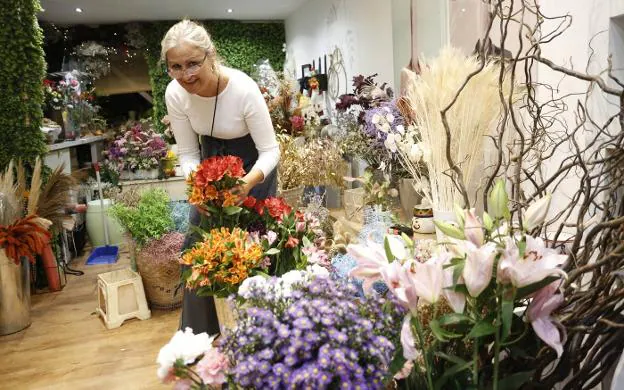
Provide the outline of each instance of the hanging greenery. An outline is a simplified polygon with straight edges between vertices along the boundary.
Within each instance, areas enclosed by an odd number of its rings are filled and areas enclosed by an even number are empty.
[[[41,128],[43,115],[42,106],[44,97],[42,85],[45,74],[45,64],[43,48],[43,36],[36,17],[41,8],[39,0],[0,0],[0,40],[3,44],[0,50],[0,126],[0,171],[6,167],[11,159],[20,158],[24,161],[34,162],[36,157],[44,154],[46,150],[45,138]]]
[[[236,68],[249,74],[253,71],[253,66],[259,59],[269,59],[274,69],[282,69],[285,55],[282,50],[285,39],[285,32],[283,23],[246,23],[234,21],[209,21],[204,23],[211,35],[218,53],[225,65]],[[157,22],[140,25],[142,40],[137,38],[136,27],[129,31],[132,36],[131,43],[144,51],[148,64],[154,105],[153,116],[154,124],[159,131],[164,131],[165,127],[160,121],[166,113],[164,97],[165,91],[170,79],[166,72],[165,66],[160,60],[160,43],[166,32],[176,22]]]

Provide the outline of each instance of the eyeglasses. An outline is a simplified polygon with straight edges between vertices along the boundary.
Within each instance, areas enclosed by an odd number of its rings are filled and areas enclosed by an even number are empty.
[[[188,63],[185,70],[182,65],[174,65],[174,68],[167,67],[167,72],[169,76],[175,79],[181,78],[185,76],[192,76],[197,74],[203,65],[207,57],[207,52],[203,59],[199,62],[195,62],[195,61]]]

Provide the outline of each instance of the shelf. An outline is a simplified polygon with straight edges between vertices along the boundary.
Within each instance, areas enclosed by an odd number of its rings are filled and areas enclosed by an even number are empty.
[[[81,145],[91,144],[97,142],[103,141],[107,136],[102,135],[100,136],[95,136],[85,137],[72,141],[67,141],[50,145],[48,145],[48,149],[50,152],[70,148]]]

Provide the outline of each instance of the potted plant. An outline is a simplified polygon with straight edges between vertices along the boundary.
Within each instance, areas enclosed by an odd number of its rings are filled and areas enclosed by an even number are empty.
[[[105,165],[112,169],[116,169],[120,176],[120,180],[147,179],[157,179],[159,174],[160,160],[167,156],[167,145],[160,134],[156,133],[150,126],[145,123],[137,122],[132,122],[121,128],[121,132],[110,145],[108,149],[104,151]]]
[[[57,265],[52,249],[50,228],[59,222],[59,217],[64,214],[64,208],[69,190],[74,183],[72,178],[62,173],[63,166],[56,169],[49,177],[46,183],[42,184],[42,163],[38,158],[34,166],[32,177],[28,183],[26,169],[20,161],[15,165],[12,161],[5,171],[0,174],[0,285],[0,335],[17,332],[30,325],[30,264],[35,264],[36,256],[41,256],[50,290],[57,291],[61,289]]]
[[[147,298],[152,308],[164,310],[178,308],[182,301],[182,294],[177,292],[180,279],[180,270],[178,259],[184,239],[184,234],[174,231],[174,222],[171,211],[169,197],[163,189],[151,189],[141,194],[135,201],[132,197],[124,197],[125,201],[118,201],[110,210],[111,215],[117,219],[130,236],[135,245],[134,256],[137,271],[141,274],[145,288]]]

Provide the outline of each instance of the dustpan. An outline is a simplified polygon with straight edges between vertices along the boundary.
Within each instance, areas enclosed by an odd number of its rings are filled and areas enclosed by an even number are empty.
[[[87,265],[112,264],[117,262],[119,253],[119,247],[110,245],[110,241],[108,229],[107,219],[104,214],[102,217],[102,221],[104,229],[105,241],[106,245],[104,246],[96,247],[89,256],[86,262]],[[95,163],[95,169],[100,201],[102,211],[105,211],[103,199],[104,198],[101,184],[99,163]]]

